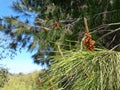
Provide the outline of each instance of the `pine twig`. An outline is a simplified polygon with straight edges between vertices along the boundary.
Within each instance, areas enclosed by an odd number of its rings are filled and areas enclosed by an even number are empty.
[[[86,33],[90,32],[89,31],[88,27],[87,20],[88,19],[84,18],[84,21]]]
[[[84,16],[84,21],[86,33],[90,32],[89,31],[87,21],[87,20]],[[81,41],[80,51],[82,51],[83,47],[83,41],[85,38],[85,36],[84,36]]]
[[[60,45],[61,44],[57,43],[58,50],[61,55],[63,58],[64,60],[64,56],[62,51],[61,50]]]

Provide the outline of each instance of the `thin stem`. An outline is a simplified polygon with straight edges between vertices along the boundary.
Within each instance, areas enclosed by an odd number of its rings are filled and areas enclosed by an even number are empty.
[[[88,19],[84,18],[84,22],[86,31],[88,34],[89,30],[88,27],[87,20]]]

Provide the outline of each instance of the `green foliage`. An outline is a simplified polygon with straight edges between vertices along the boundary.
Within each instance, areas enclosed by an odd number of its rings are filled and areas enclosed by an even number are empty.
[[[43,88],[46,90],[53,89],[57,90],[62,88],[66,90],[120,90],[120,73],[119,69],[120,57],[120,52],[111,51],[114,50],[119,50],[119,40],[120,36],[118,32],[119,32],[120,28],[119,29],[120,22],[119,24],[120,18],[120,6],[119,8],[120,0],[22,0],[13,2],[13,9],[23,14],[28,17],[32,16],[34,12],[36,14],[35,19],[32,25],[30,24],[28,19],[24,22],[19,21],[19,16],[15,17],[7,17],[3,19],[4,25],[0,26],[3,32],[10,36],[12,39],[8,46],[12,49],[17,50],[17,48],[21,48],[28,47],[28,51],[39,50],[33,56],[35,62],[39,64],[39,63],[44,64],[44,63],[52,65],[42,78],[43,79],[42,86],[40,86],[41,90]],[[94,38],[96,42],[96,47],[100,47],[100,48],[104,47],[111,50],[100,50],[92,52],[86,51],[80,51],[80,46],[81,40],[84,36],[85,30],[83,20],[85,16],[88,20],[88,24],[90,29],[90,33],[92,33]],[[54,25],[56,21],[60,26],[57,30]],[[23,83],[21,87],[24,87]],[[49,58],[46,56],[50,56]]]
[[[33,54],[34,61],[38,63],[45,62],[49,61],[50,60],[41,57],[41,52],[43,56],[44,55],[47,54],[48,56],[50,55],[55,55],[55,53],[53,54],[53,52],[49,50],[47,50],[48,47],[52,47],[54,51],[58,51],[58,48],[56,48],[56,42],[58,43],[59,41],[61,48],[68,50],[72,49],[77,47],[75,46],[79,46],[81,40],[84,35],[83,34],[85,30],[83,20],[84,17],[87,17],[89,23],[90,31],[90,32],[94,33],[94,37],[93,38],[95,37],[97,45],[101,45],[108,49],[111,49],[115,47],[115,50],[119,50],[119,44],[119,40],[120,36],[118,32],[120,23],[118,23],[120,20],[119,16],[120,14],[120,8],[116,5],[120,5],[120,2],[116,0],[103,0],[105,1],[97,0],[61,0],[31,0],[19,0],[21,1],[17,1],[13,2],[13,6],[12,7],[15,11],[20,12],[23,16],[21,17],[27,16],[26,21],[21,21],[18,19],[22,16],[8,17],[1,19],[4,24],[2,28],[3,32],[5,31],[13,40],[9,43],[10,48],[14,50],[17,50],[22,48],[27,47],[29,51],[34,51],[37,47],[37,52],[34,56]],[[60,30],[55,30],[54,23],[57,22],[60,24]],[[31,17],[33,17],[36,19],[32,22],[35,23],[31,25],[30,21],[31,20],[27,19]],[[45,52],[49,52],[49,54],[47,53]],[[36,16],[33,15],[36,14]],[[115,46],[118,45],[117,47]]]
[[[0,87],[2,87],[7,83],[9,78],[8,77],[8,73],[7,69],[0,67]]]
[[[56,90],[61,90],[62,88],[66,90],[119,90],[120,88],[120,69],[119,71],[120,64],[119,66],[120,60],[120,54],[119,52],[104,50],[101,50],[99,51],[90,52],[86,51],[79,52],[81,51],[73,51],[65,52],[64,57],[60,56],[61,55],[54,56],[53,62],[51,67],[45,74],[43,78],[43,87],[46,88],[46,86],[50,86],[45,89],[46,90],[50,90],[48,89],[52,88]]]
[[[11,75],[9,76],[10,80],[9,79],[8,83],[6,83],[4,87],[3,86],[2,90],[39,90],[39,85],[37,84],[39,72],[35,71],[37,72],[34,72],[30,74],[25,74],[15,75]]]

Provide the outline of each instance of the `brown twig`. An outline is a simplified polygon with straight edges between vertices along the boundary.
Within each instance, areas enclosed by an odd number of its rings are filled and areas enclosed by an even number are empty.
[[[86,32],[87,34],[89,31],[87,21],[86,17],[85,19],[84,17],[84,21]]]

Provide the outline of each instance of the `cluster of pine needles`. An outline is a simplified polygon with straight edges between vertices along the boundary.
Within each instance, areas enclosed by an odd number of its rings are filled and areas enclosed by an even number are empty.
[[[48,71],[46,71],[46,73],[41,76],[42,78],[42,87],[46,90],[120,90],[120,53],[115,51],[105,50],[101,50],[92,52],[88,51],[84,51],[80,52],[79,50],[77,51],[71,51],[64,53],[64,57],[60,56],[62,55],[57,55],[55,56],[51,59],[52,65]]]
[[[85,37],[83,41],[84,46],[88,49],[86,50],[81,50],[77,49],[73,50],[72,49],[68,51],[64,51],[59,48],[58,50],[60,54],[56,54],[56,55],[50,58],[52,66],[51,64],[51,66],[45,73],[41,75],[42,80],[41,84],[41,88],[43,88],[43,90],[120,90],[120,52],[113,51],[111,50],[97,49],[97,47],[95,51],[95,45],[94,47],[95,42],[96,41],[92,40],[92,37],[89,32],[86,18],[84,18],[85,25],[87,34],[87,37],[85,33]]]

